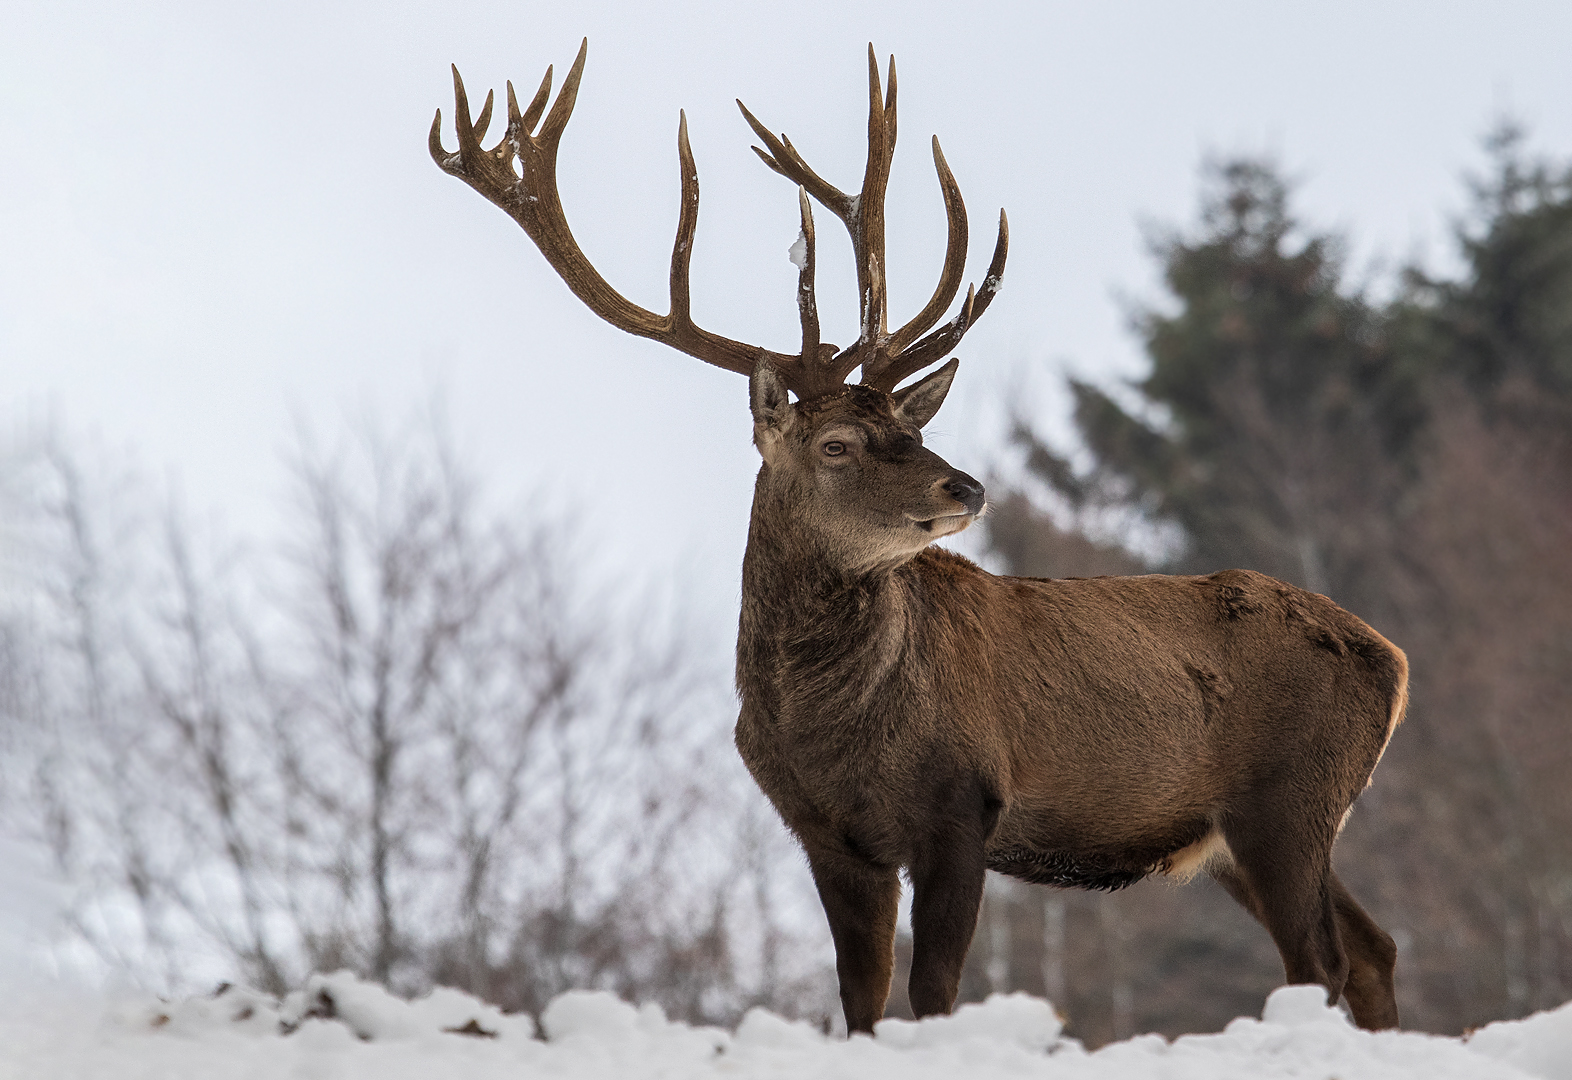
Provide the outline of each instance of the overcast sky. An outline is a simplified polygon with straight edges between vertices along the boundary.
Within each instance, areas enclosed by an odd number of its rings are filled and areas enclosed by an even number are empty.
[[[1199,164],[1208,153],[1269,152],[1299,182],[1297,208],[1310,223],[1347,231],[1356,278],[1417,258],[1449,266],[1449,221],[1466,206],[1463,173],[1484,167],[1479,138],[1503,112],[1525,121],[1538,151],[1572,155],[1572,7],[1563,3],[855,3],[332,3],[6,3],[0,54],[0,420],[9,432],[50,419],[125,456],[239,533],[271,528],[296,417],[327,433],[370,411],[392,423],[439,396],[463,451],[498,493],[528,506],[575,507],[605,566],[682,578],[718,627],[732,623],[753,471],[744,379],[610,329],[580,307],[511,220],[428,160],[425,130],[439,105],[453,147],[450,61],[460,65],[476,104],[510,77],[526,99],[549,63],[563,75],[586,34],[590,59],[559,167],[565,207],[582,246],[614,287],[661,312],[677,196],[677,109],[686,108],[703,191],[694,265],[695,318],[709,329],[781,350],[794,348],[794,192],[754,158],[734,97],[792,140],[831,182],[855,190],[864,158],[866,42],[899,59],[901,138],[889,201],[892,322],[904,321],[929,295],[942,257],[945,225],[926,140],[938,133],[972,214],[972,281],[986,265],[998,208],[1009,209],[1013,243],[1004,292],[961,347],[962,373],[930,443],[959,467],[982,473],[997,456],[1001,402],[1026,400],[1052,425],[1059,371],[1107,380],[1140,372],[1121,301],[1161,298],[1140,226],[1194,220]],[[821,304],[827,341],[854,335],[854,297],[844,231],[820,213]]]

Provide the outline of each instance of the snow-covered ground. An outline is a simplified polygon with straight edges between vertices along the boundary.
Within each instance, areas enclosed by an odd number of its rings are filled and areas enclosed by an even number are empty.
[[[34,850],[0,836],[0,1080],[196,1080],[357,1080],[456,1077],[467,1080],[698,1078],[846,1078],[850,1080],[967,1080],[972,1077],[1106,1078],[1368,1080],[1489,1080],[1526,1077],[1572,1080],[1572,1004],[1519,1021],[1492,1024],[1465,1039],[1396,1032],[1372,1034],[1357,1030],[1312,987],[1284,987],[1267,998],[1261,1019],[1238,1018],[1219,1034],[1186,1036],[1172,1042],[1147,1034],[1089,1053],[1069,1038],[1049,1003],[1023,994],[1000,995],[941,1019],[880,1022],[875,1037],[828,1038],[809,1026],[754,1009],[734,1031],[669,1022],[656,1006],[635,1007],[604,993],[570,992],[553,1000],[539,1019],[508,1015],[457,991],[442,990],[410,1003],[345,973],[317,977],[282,1002],[239,988],[175,1002],[90,987],[62,965],[62,952],[45,947],[58,896]]]
[[[1466,1039],[1399,1033],[1362,1033],[1326,1005],[1317,987],[1283,987],[1268,998],[1261,1019],[1238,1018],[1219,1034],[1187,1036],[1172,1042],[1148,1034],[1089,1053],[1061,1035],[1061,1024],[1048,1003],[1022,994],[1000,996],[924,1022],[882,1021],[874,1038],[829,1039],[810,1027],[755,1009],[732,1031],[669,1022],[655,1006],[635,1007],[604,993],[571,992],[554,999],[539,1020],[507,1015],[455,991],[440,990],[417,1002],[404,1002],[344,973],[319,977],[282,1003],[236,988],[210,998],[167,1003],[149,999],[106,1002],[49,996],[9,1004],[0,1018],[0,1077],[58,1080],[214,1077],[259,1080],[308,1077],[380,1080],[441,1076],[475,1080],[570,1077],[580,1080],[657,1078],[844,1078],[862,1080],[964,1080],[968,1077],[1165,1078],[1172,1080],[1290,1077],[1312,1080],[1489,1080],[1493,1078],[1572,1078],[1572,1004],[1521,1021],[1492,1024]]]

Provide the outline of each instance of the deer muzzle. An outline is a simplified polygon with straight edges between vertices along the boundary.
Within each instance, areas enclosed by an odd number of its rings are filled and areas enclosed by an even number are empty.
[[[986,495],[984,486],[968,474],[957,472],[946,481],[943,489],[947,495],[963,506],[967,514],[975,517],[982,512],[986,504]]]

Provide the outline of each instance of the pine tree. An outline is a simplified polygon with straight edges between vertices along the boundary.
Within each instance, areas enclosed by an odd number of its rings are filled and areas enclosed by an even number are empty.
[[[1473,182],[1474,224],[1459,228],[1458,242],[1468,270],[1460,282],[1435,281],[1417,273],[1409,276],[1415,291],[1409,300],[1428,324],[1419,342],[1434,351],[1444,369],[1464,379],[1477,397],[1488,397],[1516,381],[1550,403],[1572,406],[1572,170],[1524,158],[1522,129],[1505,123],[1486,142],[1496,165],[1492,177]]]
[[[1268,164],[1235,160],[1212,168],[1199,237],[1168,236],[1157,243],[1174,310],[1147,310],[1136,321],[1152,365],[1128,407],[1107,392],[1086,382],[1073,382],[1076,426],[1097,464],[1090,475],[1079,475],[1027,432],[1034,471],[1074,503],[1111,502],[1137,507],[1152,520],[1177,526],[1184,542],[1166,569],[1201,572],[1235,566],[1250,567],[1347,600],[1359,590],[1364,569],[1361,555],[1402,472],[1398,466],[1422,416],[1413,381],[1387,345],[1382,313],[1342,286],[1338,240],[1329,234],[1302,236],[1287,207],[1287,186]]]

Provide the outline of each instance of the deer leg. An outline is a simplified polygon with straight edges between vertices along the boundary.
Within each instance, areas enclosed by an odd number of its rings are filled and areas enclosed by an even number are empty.
[[[1209,871],[1214,880],[1242,907],[1264,926],[1265,924],[1254,896],[1251,892],[1248,885],[1235,866],[1228,865],[1214,865]]]
[[[951,1013],[957,996],[963,965],[975,931],[986,873],[981,845],[966,851],[952,851],[912,867],[913,897],[912,923],[913,937],[913,956],[909,987],[910,1001],[915,1017]]]
[[[1212,876],[1244,907],[1266,927],[1279,951],[1288,984],[1319,984],[1326,988],[1329,1001],[1335,1002],[1345,989],[1349,967],[1339,933],[1339,919],[1334,908],[1328,854],[1308,839],[1296,844],[1275,832],[1258,845],[1246,838],[1228,837],[1235,861],[1233,865],[1215,868]]]
[[[879,867],[840,852],[807,849],[810,866],[835,945],[841,999],[848,1032],[872,1032],[874,1023],[882,1017],[890,989],[894,962],[894,942],[900,892],[899,871],[893,867]]]
[[[1333,906],[1349,961],[1349,971],[1344,993],[1354,1020],[1360,1027],[1370,1030],[1397,1028],[1399,1021],[1394,985],[1396,946],[1391,936],[1384,932],[1353,898],[1343,883],[1332,873],[1329,877]]]
[[[998,819],[998,802],[967,790],[931,828],[926,843],[916,851],[909,870],[913,889],[913,956],[909,987],[910,1004],[916,1017],[951,1013],[958,993],[961,973],[976,927],[986,876],[985,852],[987,839]]]

